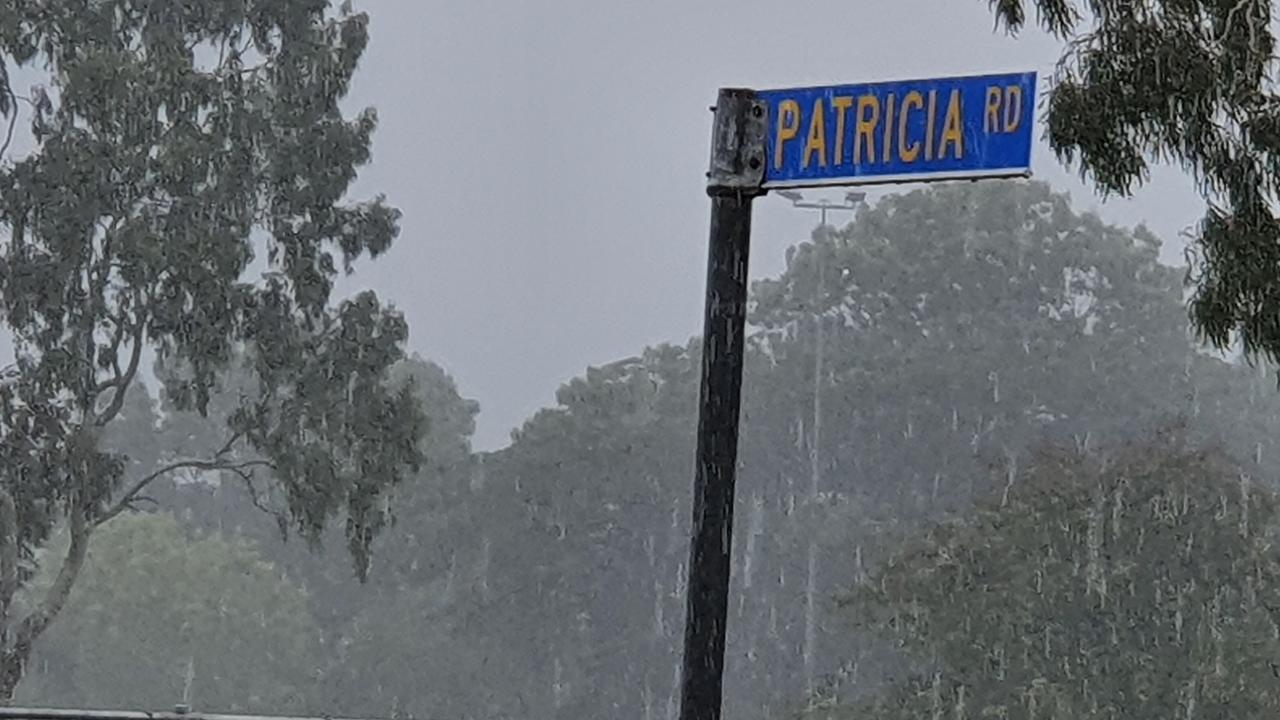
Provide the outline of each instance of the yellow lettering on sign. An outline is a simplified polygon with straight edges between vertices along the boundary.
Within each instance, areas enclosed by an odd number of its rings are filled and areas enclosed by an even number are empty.
[[[1004,132],[1009,133],[1015,132],[1020,125],[1022,108],[1022,90],[1021,86],[1014,85],[1008,86],[1005,90],[1005,95]]]
[[[833,157],[833,164],[838,166],[844,163],[845,156],[844,151],[846,127],[846,118],[847,112],[853,105],[853,96],[836,96],[831,99],[832,108],[836,115],[835,146]]]
[[[1002,99],[1002,94],[1001,89],[997,86],[989,86],[986,91],[986,100],[984,120],[984,132],[988,134],[1000,131],[1000,111]]]
[[[879,99],[874,95],[867,94],[859,97],[858,102],[856,127],[853,154],[854,164],[861,164],[863,157],[863,141],[866,140],[866,157],[868,162],[874,164],[876,155],[874,135],[880,114],[880,108]]]
[[[898,119],[898,150],[900,158],[905,162],[910,163],[915,161],[919,155],[921,142],[917,141],[913,142],[908,142],[908,127],[910,111],[913,107],[919,110],[923,109],[924,101],[922,95],[914,90],[907,93],[902,101]]]
[[[889,164],[891,160],[893,120],[895,105],[895,94],[889,93],[887,100],[887,104],[882,141],[883,145],[882,153],[882,159],[885,164]]]
[[[962,159],[964,154],[961,97],[959,89],[952,89],[950,97],[947,112],[944,122],[944,127],[938,150],[938,158],[942,159],[946,156],[948,146],[953,147],[953,158]]]
[[[826,153],[825,114],[823,101],[820,97],[814,100],[807,141],[804,150],[802,160],[802,168],[808,168],[813,153],[818,153],[818,165],[825,168],[827,164]]]
[[[800,108],[796,101],[788,99],[780,102],[778,106],[778,115],[776,132],[774,164],[776,169],[781,169],[784,161],[784,151],[785,143],[795,139],[798,133],[800,121]]]
[[[930,89],[928,97],[928,104],[926,122],[925,155],[925,161],[933,160],[934,138],[936,119],[937,89]]]

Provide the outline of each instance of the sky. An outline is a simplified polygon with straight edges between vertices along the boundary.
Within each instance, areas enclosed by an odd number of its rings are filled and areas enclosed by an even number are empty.
[[[553,405],[556,388],[589,367],[638,354],[646,345],[684,341],[701,331],[709,204],[705,191],[712,103],[720,86],[781,87],[1033,70],[1049,74],[1061,50],[1057,40],[1031,29],[1012,39],[995,27],[986,0],[652,0],[641,2],[586,0],[359,0],[356,7],[371,14],[371,43],[351,95],[352,107],[376,106],[380,119],[372,165],[361,174],[356,195],[383,193],[404,212],[401,237],[387,257],[360,265],[344,289],[373,288],[407,314],[412,350],[444,366],[481,406],[476,446],[491,450],[508,443],[510,431],[542,407]],[[1104,203],[1042,145],[1033,155],[1034,175],[1071,194],[1078,208],[1098,210],[1108,221],[1128,225],[1144,222],[1166,241],[1166,258],[1180,259],[1180,235],[1197,220],[1203,204],[1186,177],[1172,169],[1159,169],[1135,198]],[[807,239],[818,218],[773,195],[756,202],[751,275],[776,276],[788,246]],[[809,192],[809,196],[840,199],[843,190]],[[868,200],[907,188],[871,189]]]
[[[1015,39],[996,29],[986,0],[538,0],[355,0],[354,6],[371,15],[371,40],[347,104],[352,112],[372,105],[380,117],[372,163],[363,169],[352,194],[358,199],[381,193],[403,212],[401,236],[387,256],[363,263],[337,287],[341,295],[372,288],[404,313],[411,326],[410,350],[443,366],[481,407],[475,443],[483,451],[507,445],[511,431],[542,407],[554,405],[557,387],[591,367],[639,354],[646,345],[684,341],[701,332],[709,205],[705,190],[713,103],[719,87],[773,88],[1034,70],[1048,76],[1059,56],[1059,42],[1031,28]],[[1204,205],[1182,172],[1163,167],[1133,198],[1103,202],[1041,144],[1033,154],[1033,173],[1115,224],[1145,223],[1164,240],[1169,262],[1181,259],[1182,235],[1198,218]],[[818,217],[772,195],[755,203],[752,277],[776,276],[782,269],[786,247],[808,239]],[[808,198],[843,198],[843,189],[807,192]],[[908,188],[869,188],[867,201]],[[20,129],[14,151],[30,149]]]

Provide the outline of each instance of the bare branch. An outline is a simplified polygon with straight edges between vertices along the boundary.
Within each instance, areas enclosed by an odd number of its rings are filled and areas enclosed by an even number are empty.
[[[169,473],[183,469],[196,469],[212,471],[230,471],[239,474],[258,467],[271,468],[275,467],[267,460],[258,460],[231,462],[216,458],[212,460],[187,460],[170,463],[136,481],[121,498],[92,522],[95,527],[105,523],[132,507],[139,499],[143,490],[157,479]]]
[[[242,479],[252,503],[256,509],[272,517],[276,523],[282,539],[287,537],[288,517],[284,511],[268,506],[263,500],[254,483],[252,473],[241,470],[233,470]]]
[[[238,432],[231,435],[231,436],[223,446],[219,449],[215,455],[216,458],[220,458],[225,456],[229,453],[236,442],[243,437],[243,432]]]
[[[159,501],[152,497],[147,495],[143,495],[139,494],[134,497],[130,505],[135,508],[139,505],[146,504],[156,508],[160,505]]]

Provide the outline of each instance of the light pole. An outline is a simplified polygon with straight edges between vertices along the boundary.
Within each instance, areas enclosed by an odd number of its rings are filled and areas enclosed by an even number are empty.
[[[824,337],[822,325],[821,298],[824,280],[823,251],[818,249],[816,255],[818,276],[815,285],[814,314],[814,327],[815,333],[812,419],[810,425],[809,453],[811,476],[811,488],[807,504],[816,511],[821,482],[820,448],[822,412],[821,400],[823,367]],[[817,628],[815,598],[817,590],[818,560],[818,544],[811,540],[808,547],[806,587],[805,592],[805,628],[802,659],[807,691],[812,694],[814,677],[816,636]],[[807,203],[799,192],[783,190],[776,194],[790,201],[794,207],[802,209],[817,209],[821,213],[817,233],[828,229],[827,214],[830,210],[854,212],[865,200],[865,192],[847,191],[843,203],[834,203],[825,199]]]
[[[811,458],[811,500],[815,500],[820,490],[820,471],[818,461],[818,444],[820,437],[820,390],[822,366],[823,336],[821,322],[821,313],[815,316],[814,415],[811,430],[810,454]],[[789,190],[780,190],[777,194],[790,201],[794,207],[802,209],[817,209],[820,213],[820,222],[816,232],[821,232],[828,228],[827,219],[827,211],[841,211],[854,212],[865,200],[865,193],[858,191],[847,191],[843,203],[834,203],[824,198],[814,202],[805,200],[801,193]],[[824,288],[825,272],[823,252],[819,249],[815,256],[817,263],[817,276],[815,286],[814,308],[818,308]]]

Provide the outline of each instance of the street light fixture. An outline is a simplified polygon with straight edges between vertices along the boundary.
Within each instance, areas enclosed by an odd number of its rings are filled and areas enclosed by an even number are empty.
[[[777,194],[792,203],[793,207],[804,209],[816,209],[820,211],[820,221],[819,228],[827,227],[827,214],[828,210],[847,211],[853,212],[861,204],[865,202],[866,192],[852,191],[845,193],[845,203],[834,203],[824,198],[814,202],[805,202],[803,194],[790,190],[777,190]]]

